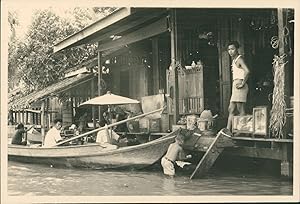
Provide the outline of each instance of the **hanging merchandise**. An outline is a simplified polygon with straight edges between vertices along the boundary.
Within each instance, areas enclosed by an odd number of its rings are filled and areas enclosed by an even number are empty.
[[[270,123],[269,127],[271,132],[274,137],[279,138],[283,138],[283,128],[285,124],[286,120],[286,107],[284,91],[284,85],[285,87],[284,80],[285,71],[284,69],[287,62],[285,59],[288,55],[284,54],[280,56],[275,55],[273,61],[274,84],[273,95],[271,114]]]

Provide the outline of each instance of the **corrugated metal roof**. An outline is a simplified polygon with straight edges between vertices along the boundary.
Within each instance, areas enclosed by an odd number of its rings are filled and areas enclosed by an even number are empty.
[[[55,94],[66,91],[76,86],[81,82],[87,81],[92,79],[95,75],[96,74],[87,73],[89,74],[80,74],[72,77],[66,78],[41,90],[31,93],[21,98],[14,100],[10,101],[8,105],[9,109],[14,110],[20,110],[24,109],[29,108],[32,103]]]

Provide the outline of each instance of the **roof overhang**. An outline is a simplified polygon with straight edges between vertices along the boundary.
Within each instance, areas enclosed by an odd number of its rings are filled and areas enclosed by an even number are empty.
[[[21,98],[10,101],[8,105],[10,110],[22,110],[30,107],[32,103],[35,103],[46,98],[50,97],[55,96],[60,93],[68,91],[71,89],[73,89],[79,85],[87,82],[93,79],[96,76],[92,73],[88,73],[86,74],[79,74],[79,75],[66,78],[63,79],[58,82],[51,85],[42,89],[29,94]]]
[[[100,30],[118,21],[127,17],[131,14],[132,14],[132,10],[133,9],[124,7],[117,10],[110,15],[109,15],[105,17],[86,27],[80,31],[68,37],[62,41],[54,45],[54,52],[57,52],[61,50],[69,47],[72,46],[72,47],[78,45],[83,44],[85,39],[89,36],[90,36],[96,33]]]
[[[157,19],[167,11],[165,8],[121,8],[106,17],[99,20],[78,32],[70,36],[58,43],[54,45],[54,53],[64,49],[77,46],[88,43],[103,42],[105,45],[109,42],[113,42],[114,46],[109,46],[108,50],[117,46],[119,40],[124,41],[123,37],[119,39],[112,39],[112,36],[123,36],[126,34],[134,31],[150,23],[153,23],[153,19],[157,20]]]

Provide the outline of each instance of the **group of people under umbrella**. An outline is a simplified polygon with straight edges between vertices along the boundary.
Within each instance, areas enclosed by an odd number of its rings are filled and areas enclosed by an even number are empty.
[[[118,148],[118,146],[125,146],[128,142],[124,135],[120,135],[116,132],[127,132],[127,123],[122,123],[118,125],[109,128],[106,126],[123,120],[132,115],[132,112],[121,107],[120,105],[133,104],[139,104],[139,101],[125,97],[113,94],[111,92],[107,92],[107,94],[93,98],[81,104],[80,105],[81,110],[86,110],[90,106],[106,106],[106,111],[104,111],[102,120],[98,120],[97,127],[105,127],[105,129],[99,130],[96,137],[95,142],[106,148],[111,149]],[[74,123],[70,128],[78,135],[88,131],[87,129],[88,125],[87,120],[88,115],[86,111],[82,113],[78,120],[78,128]],[[79,140],[83,142],[82,138]]]

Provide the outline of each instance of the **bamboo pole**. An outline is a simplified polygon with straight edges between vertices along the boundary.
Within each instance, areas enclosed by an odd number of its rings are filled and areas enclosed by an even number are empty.
[[[139,115],[134,117],[119,121],[115,123],[107,125],[108,126],[98,128],[82,134],[71,138],[60,142],[55,145],[58,146],[62,144],[66,143],[79,138],[86,136],[104,129],[119,125],[126,122],[140,118],[145,116],[148,115],[158,112],[164,112],[162,111],[166,108],[164,107],[150,112]]]

